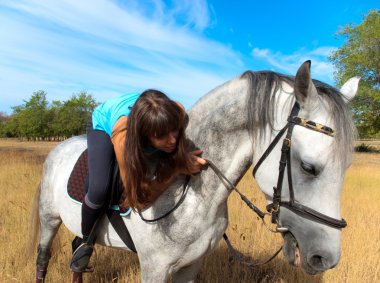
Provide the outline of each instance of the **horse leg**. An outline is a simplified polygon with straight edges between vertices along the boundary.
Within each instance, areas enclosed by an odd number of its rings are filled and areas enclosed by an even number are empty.
[[[186,282],[190,283],[191,282],[195,282],[195,280],[201,268],[202,264],[203,261],[201,259],[196,262],[190,265],[183,267],[173,274],[172,278],[172,282],[175,283],[179,283]]]
[[[72,283],[83,283],[83,273],[81,272],[73,272]]]
[[[42,283],[44,282],[47,271],[48,264],[51,256],[51,248],[53,241],[54,237],[58,230],[62,221],[60,218],[46,216],[44,215],[40,215],[40,239],[38,247],[38,253],[36,265],[37,265],[36,283]]]
[[[83,273],[81,272],[73,272],[72,281],[72,283],[82,283],[83,281]],[[79,247],[82,242],[82,238],[76,236],[72,242],[72,254],[74,254],[75,250]]]
[[[170,275],[170,267],[165,265],[159,264],[158,259],[156,262],[148,264],[149,263],[142,264],[140,261],[142,282],[145,283],[149,283],[153,282],[162,283],[168,282]],[[183,267],[173,274],[172,279],[173,283],[191,282],[195,282],[196,277],[202,265],[202,259],[192,264],[184,267]]]
[[[169,276],[169,270],[168,266],[164,266],[158,262],[153,262],[142,264],[140,260],[141,276],[141,280],[144,283],[164,283],[168,282]]]

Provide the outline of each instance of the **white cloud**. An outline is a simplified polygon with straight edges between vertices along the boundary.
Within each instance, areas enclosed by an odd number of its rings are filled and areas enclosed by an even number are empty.
[[[172,2],[174,3],[174,7],[169,14],[174,18],[183,18],[186,25],[193,26],[196,30],[201,31],[207,28],[211,24],[211,20],[209,12],[209,8],[206,0],[176,0]]]
[[[328,61],[327,57],[337,48],[331,47],[326,46],[311,50],[302,49],[290,54],[284,54],[280,52],[274,52],[268,49],[253,48],[252,55],[254,58],[263,60],[277,71],[286,72],[287,74],[294,75],[302,63],[307,60],[311,60],[312,64],[311,69],[312,73],[312,77],[328,83],[333,83],[333,75],[334,69],[332,63]]]
[[[203,31],[213,24],[215,20],[212,13],[213,11],[211,5],[210,8],[206,0],[174,0],[170,1],[154,0],[148,0],[144,1],[138,0],[119,0],[114,3],[116,3],[125,10],[138,12],[139,15],[143,15],[148,19],[154,19],[154,21],[162,23],[166,25],[169,24],[175,25],[180,24],[181,26],[190,27],[198,31]]]
[[[239,55],[230,48],[218,42],[209,40],[196,31],[202,30],[212,23],[204,0],[190,1],[174,1],[171,7],[166,7],[163,1],[152,0],[153,8],[142,6],[141,1],[132,1],[114,2],[102,0],[86,1],[76,1],[72,0],[56,1],[22,0],[18,1],[1,1],[0,6],[0,39],[0,84],[1,94],[0,111],[9,111],[9,105],[19,105],[35,91],[42,89],[47,91],[49,100],[57,99],[64,100],[80,90],[88,90],[100,101],[130,91],[141,91],[147,88],[160,88],[173,97],[180,100],[188,107],[199,97],[213,88],[241,72],[243,64]],[[11,99],[6,94],[12,94]]]

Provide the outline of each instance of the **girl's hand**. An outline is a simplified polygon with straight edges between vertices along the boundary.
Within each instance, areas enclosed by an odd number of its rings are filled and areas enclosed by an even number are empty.
[[[189,157],[190,157],[191,163],[189,167],[189,172],[186,173],[192,175],[198,173],[202,170],[205,165],[207,165],[207,160],[204,159],[198,156],[202,154],[203,150],[199,149],[188,153]]]

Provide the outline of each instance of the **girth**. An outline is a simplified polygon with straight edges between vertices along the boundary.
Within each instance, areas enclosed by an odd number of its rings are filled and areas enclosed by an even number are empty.
[[[335,133],[334,130],[326,126],[298,117],[297,116],[300,110],[298,102],[295,103],[287,120],[288,123],[280,131],[263,154],[254,168],[252,173],[254,177],[258,169],[262,163],[271,152],[286,131],[286,137],[284,138],[281,150],[281,155],[279,163],[279,174],[276,187],[273,187],[273,202],[267,206],[267,211],[271,213],[272,223],[279,225],[279,218],[280,208],[284,207],[301,216],[328,226],[339,229],[346,227],[348,223],[343,219],[339,220],[328,216],[301,204],[295,202],[295,199],[293,186],[291,168],[291,139],[294,126],[297,125],[334,137]],[[287,168],[287,172],[289,191],[289,201],[282,201],[282,188],[285,171]]]

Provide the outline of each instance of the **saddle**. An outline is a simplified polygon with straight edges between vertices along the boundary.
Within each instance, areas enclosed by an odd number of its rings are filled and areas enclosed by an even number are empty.
[[[119,205],[122,194],[122,185],[119,168],[115,159],[115,165],[113,175],[111,182],[111,194],[108,198],[109,206],[106,211],[106,214],[111,224],[120,237],[130,250],[137,252],[128,230],[121,217],[129,216],[133,208],[124,209]],[[81,204],[84,200],[84,198],[88,190],[88,152],[86,148],[82,153],[78,159],[70,175],[67,187],[67,192],[70,198],[76,203]]]

